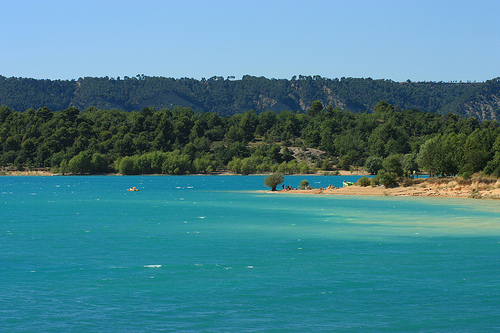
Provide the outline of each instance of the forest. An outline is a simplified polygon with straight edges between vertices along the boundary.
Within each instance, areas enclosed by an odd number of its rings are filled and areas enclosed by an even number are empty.
[[[280,112],[268,111],[258,113],[252,110],[224,117],[212,112],[195,113],[191,108],[178,106],[172,109],[144,108],[140,111],[102,110],[91,106],[83,112],[73,106],[56,112],[46,107],[17,112],[6,106],[0,106],[0,165],[3,170],[20,170],[44,168],[56,173],[87,174],[115,173],[128,174],[165,174],[174,175],[228,172],[247,174],[276,172],[284,174],[299,173],[334,172],[339,169],[363,168],[372,174],[380,174],[390,180],[419,171],[425,171],[435,175],[460,175],[467,177],[479,172],[500,177],[500,128],[498,122],[491,120],[479,121],[475,118],[463,118],[451,113],[443,115],[411,109],[402,111],[385,101],[379,101],[371,112],[354,113],[314,100],[305,112],[284,111]],[[324,154],[306,160],[302,154],[308,148],[320,149]]]
[[[71,80],[41,80],[0,76],[0,105],[5,105],[16,111],[46,107],[54,111],[59,111],[74,107],[80,110],[85,110],[92,106],[104,110],[140,111],[145,107],[153,107],[159,110],[167,109],[171,110],[177,106],[188,107],[196,113],[215,113],[220,116],[230,116],[251,110],[259,114],[268,110],[278,112],[284,111],[305,112],[312,102],[319,101],[323,104],[354,112],[371,112],[379,101],[384,100],[399,110],[415,109],[445,115],[451,112],[464,118],[475,117],[480,121],[489,120],[500,121],[500,77],[484,82],[414,82],[408,80],[400,83],[385,79],[351,78],[330,79],[319,76],[295,76],[290,79],[271,79],[246,75],[237,80],[232,77],[225,78],[218,76],[205,79],[153,77],[138,75],[134,77],[100,78],[88,77]]]

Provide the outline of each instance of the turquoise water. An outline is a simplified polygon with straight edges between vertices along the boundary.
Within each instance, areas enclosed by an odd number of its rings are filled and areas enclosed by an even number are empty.
[[[156,331],[199,332],[491,332],[500,330],[500,201],[464,199],[282,195],[263,192],[263,176],[91,176],[87,177],[0,177],[0,332],[152,332]],[[318,176],[286,176],[286,184],[296,186],[305,178],[315,187],[341,184],[342,180],[354,181],[358,177]],[[140,192],[126,192],[130,186],[138,186]]]

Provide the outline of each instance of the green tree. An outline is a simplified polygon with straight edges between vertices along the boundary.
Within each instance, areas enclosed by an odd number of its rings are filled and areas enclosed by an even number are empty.
[[[182,155],[180,151],[176,150],[168,153],[166,158],[162,166],[162,172],[166,174],[181,175],[190,173],[191,167],[191,161],[188,155],[183,154]]]
[[[258,119],[259,123],[257,126],[256,130],[258,129],[259,133],[257,134],[263,135],[268,131],[275,125],[277,116],[275,112],[267,110],[267,111],[263,112],[258,115]]]
[[[259,122],[258,117],[255,112],[256,111],[251,110],[246,112],[245,112],[239,123],[239,127],[241,130],[243,136],[246,141],[252,141],[254,138],[256,127],[257,126]]]
[[[307,111],[307,116],[312,117],[317,117],[322,115],[324,107],[322,103],[319,101],[313,101],[311,105]]]
[[[228,164],[228,169],[232,172],[236,174],[241,173],[242,161],[242,159],[237,157],[233,157],[233,158]]]
[[[217,167],[217,161],[214,159],[212,154],[207,154],[202,157],[198,158],[196,158],[193,162],[193,168],[195,173],[199,173],[203,174],[207,173],[211,173],[215,171]]]
[[[104,173],[109,172],[109,161],[106,155],[99,153],[95,153],[92,155],[91,164],[91,172],[94,173]]]
[[[319,145],[321,140],[321,136],[319,131],[315,130],[310,130],[306,135],[305,142],[306,146],[313,148],[317,148]]]
[[[0,106],[0,124],[6,121],[8,116],[11,114],[11,109],[4,105]]]
[[[392,154],[383,160],[382,165],[384,170],[392,175],[397,178],[398,177],[402,177],[404,173],[402,164],[401,163],[401,156],[398,154]]]
[[[371,156],[369,157],[368,157],[365,163],[364,168],[367,172],[373,175],[377,174],[379,170],[383,168],[382,164],[383,160],[381,157],[375,156]]]
[[[452,132],[447,134],[438,136],[428,140],[421,146],[417,159],[419,166],[433,174],[444,176],[445,175],[453,175],[458,173],[460,165],[463,160],[463,149],[466,138],[464,134],[457,134]]]
[[[495,131],[491,129],[485,129],[481,130],[477,129],[467,137],[464,147],[463,146],[464,152],[463,160],[461,164],[461,172],[465,172],[472,174],[480,171],[484,169],[493,156],[493,152],[492,148],[496,138]]]
[[[60,164],[59,167],[59,172],[63,174],[63,175],[69,172],[68,161],[65,159],[63,159]]]
[[[498,135],[493,145],[491,152],[493,154],[493,158],[488,162],[484,170],[485,174],[500,177],[500,135]]]
[[[322,161],[320,169],[324,171],[327,171],[332,169],[332,165],[328,159],[326,158]]]
[[[269,187],[270,187],[272,191],[276,191],[276,187],[280,184],[284,182],[284,176],[281,174],[270,174],[270,175],[265,177],[264,180],[264,186]]]
[[[310,168],[307,162],[303,161],[298,164],[299,172],[302,174],[308,174],[310,172]]]
[[[351,163],[351,157],[348,155],[343,155],[341,159],[339,165],[341,169],[346,170],[350,170]]]
[[[417,159],[417,154],[415,153],[411,154],[406,154],[403,159],[403,167],[405,171],[410,173],[411,175],[414,171],[415,172],[419,171]]]
[[[428,140],[421,146],[417,158],[418,165],[425,170],[427,170],[431,176],[436,172],[439,167],[438,164],[438,159],[440,158],[439,143],[439,138],[436,137]]]
[[[285,159],[282,158],[281,152],[281,148],[278,144],[274,144],[269,146],[268,145],[267,154],[267,155],[273,162],[278,163]],[[285,162],[287,162],[286,159]]]
[[[238,127],[233,125],[233,126],[230,127],[224,138],[224,140],[228,143],[242,142],[245,138],[245,136],[242,130]]]
[[[118,167],[119,173],[123,174],[124,175],[131,175],[136,174],[135,165],[135,158],[130,156],[124,156],[119,162]]]
[[[68,166],[70,172],[76,174],[84,174],[89,173],[92,171],[91,164],[91,157],[89,153],[85,151],[79,153],[79,154],[75,156],[69,161]]]
[[[294,160],[294,157],[292,151],[287,147],[286,146],[283,150],[282,159],[287,162]]]

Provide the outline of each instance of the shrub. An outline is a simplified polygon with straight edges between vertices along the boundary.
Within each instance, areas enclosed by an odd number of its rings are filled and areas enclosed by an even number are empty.
[[[369,186],[371,182],[370,178],[363,176],[365,177],[360,178],[357,183],[360,186],[364,187]]]
[[[303,190],[309,187],[309,182],[306,180],[302,180],[300,183],[299,189],[300,188],[302,190]]]
[[[404,179],[402,183],[403,186],[406,187],[412,186],[414,184],[412,179],[408,178],[404,178]]]
[[[380,170],[377,175],[376,178],[376,179],[378,182],[386,187],[393,187],[397,185],[397,183],[395,177],[395,176],[390,173]]]
[[[470,198],[477,199],[481,199],[482,197],[482,196],[481,192],[477,189],[475,189],[470,196]]]
[[[469,171],[466,171],[461,174],[461,175],[463,179],[467,180],[471,179],[472,175],[473,174]]]

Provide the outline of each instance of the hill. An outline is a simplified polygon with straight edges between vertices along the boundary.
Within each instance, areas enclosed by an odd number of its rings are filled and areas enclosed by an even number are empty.
[[[214,112],[221,116],[232,115],[253,109],[258,113],[269,110],[278,112],[288,110],[305,112],[313,101],[320,101],[325,105],[329,105],[354,112],[371,112],[379,101],[384,100],[398,109],[412,109],[444,115],[451,112],[466,118],[475,117],[479,120],[500,120],[500,78],[477,83],[473,82],[395,82],[391,80],[376,80],[369,78],[352,78],[330,79],[318,76],[301,76],[290,79],[271,79],[246,75],[241,80],[219,77],[214,77],[207,79],[152,77],[139,75],[135,77],[113,78],[105,77],[101,78],[87,77],[76,80],[41,80],[0,76],[0,105],[5,105],[14,110],[23,111],[32,108],[47,107],[54,111],[75,107],[83,111],[92,106],[101,109],[113,109],[129,111],[140,110],[145,107],[153,107],[157,109],[172,109],[176,106],[189,107],[197,113],[206,112]]]
[[[92,106],[83,112],[74,107],[54,112],[46,107],[16,112],[5,106],[0,106],[0,174],[3,167],[7,172],[40,169],[63,173],[69,172],[79,174],[117,172],[124,174],[182,174],[224,172],[230,171],[241,174],[278,172],[283,174],[316,172],[320,170],[327,172],[363,167],[369,172],[378,176],[381,184],[392,185],[396,179],[422,169],[436,175],[462,175],[465,179],[480,171],[489,175],[500,176],[500,129],[498,122],[490,120],[480,122],[474,118],[463,118],[451,113],[442,116],[412,109],[401,111],[384,101],[378,102],[372,113],[353,113],[330,105],[325,108],[321,102],[315,100],[305,113],[265,111],[257,114],[254,110],[223,117],[211,112],[194,113],[191,108],[176,106],[172,110],[147,108],[137,111],[100,110]]]

